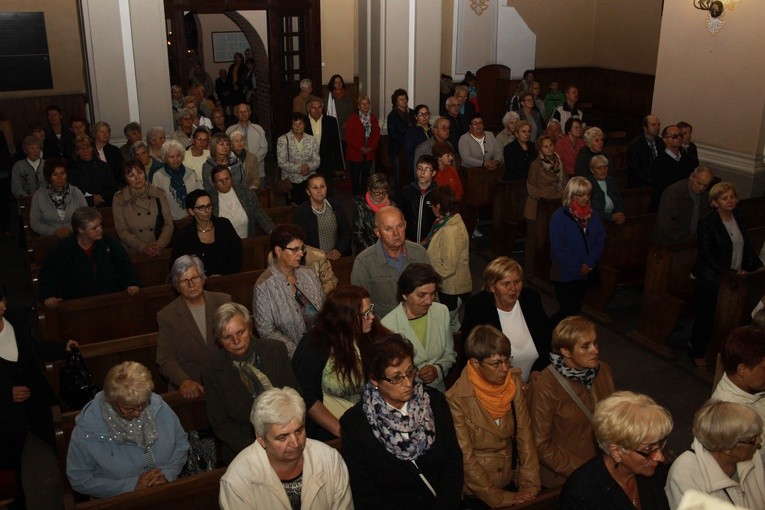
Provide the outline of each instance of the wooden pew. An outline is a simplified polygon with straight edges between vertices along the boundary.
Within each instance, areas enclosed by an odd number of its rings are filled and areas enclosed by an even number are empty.
[[[231,295],[233,301],[244,306],[249,310],[252,310],[253,288],[258,278],[263,273],[264,269],[248,271],[240,273],[215,277],[207,279],[205,285],[206,290],[226,293]]]
[[[765,227],[765,196],[742,199],[737,206],[737,208],[742,214],[747,230],[759,227]]]
[[[338,280],[337,287],[341,287],[350,285],[350,278],[353,266],[355,260],[355,256],[346,256],[333,260],[329,260],[333,271]]]
[[[493,213],[492,250],[495,254],[509,256],[512,252],[513,246],[518,238],[527,237],[527,222],[524,216],[524,211],[528,193],[526,180],[519,180],[515,181],[499,181],[496,186],[496,191],[493,206]]]
[[[130,296],[125,292],[113,293],[90,297],[63,301],[54,309],[42,306],[39,311],[40,329],[44,338],[50,340],[75,338],[81,345],[154,332],[158,331],[156,316],[157,312],[177,297],[172,285],[164,285],[141,289],[135,296]]]
[[[551,258],[549,236],[549,225],[552,215],[561,205],[561,201],[557,200],[541,198],[538,202],[536,219],[533,230],[527,232],[526,249],[526,261],[524,269],[525,277],[537,288],[546,292],[551,293],[553,289],[550,279]]]
[[[631,216],[638,215],[650,212],[650,207],[652,188],[650,187],[632,188],[620,187],[619,192],[623,202],[625,216]]]
[[[89,344],[81,345],[80,350],[93,381],[100,388],[103,384],[108,370],[115,365],[127,361],[135,361],[141,363],[151,371],[155,393],[163,393],[168,390],[167,383],[160,374],[156,362],[157,332]],[[46,362],[45,367],[46,378],[61,402],[62,409],[67,411],[72,410],[60,399],[60,370],[65,361]]]
[[[262,235],[257,236],[246,238],[242,240],[243,246],[243,258],[242,271],[250,271],[268,268],[267,258],[270,251],[270,236]]]
[[[469,233],[472,232],[476,225],[481,212],[493,205],[497,183],[504,172],[504,166],[500,165],[495,169],[491,170],[482,167],[470,168],[460,166],[458,171],[464,191],[463,201],[465,214],[464,220]]]
[[[497,510],[558,510],[560,507],[560,494],[563,486],[561,486],[551,489],[543,490],[534,500],[518,505],[510,507],[501,507]]]
[[[289,223],[293,223],[294,213],[297,207],[290,205],[285,206],[271,207],[264,210],[269,217],[273,220],[275,224]]]

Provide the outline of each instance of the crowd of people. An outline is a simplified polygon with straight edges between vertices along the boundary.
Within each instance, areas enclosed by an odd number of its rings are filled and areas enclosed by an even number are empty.
[[[263,211],[256,193],[264,183],[268,144],[263,128],[252,122],[249,100],[257,86],[250,60],[238,55],[219,87],[220,105],[208,104],[206,72],[193,65],[196,82],[186,95],[172,87],[177,129],[167,137],[163,127],[149,128],[144,142],[141,126],[133,121],[123,129],[128,143],[120,148],[110,144],[110,125],[96,122],[92,137],[62,124],[60,108],[48,108],[50,136],[25,135],[12,175],[13,194],[32,197],[29,225],[36,234],[60,238],[39,273],[39,300],[52,309],[65,300],[113,292],[138,293],[141,284],[130,262],[131,253],[152,257],[172,248],[170,278],[179,296],[158,312],[157,365],[169,388],[188,400],[204,398],[212,431],[221,445],[219,463],[228,467],[220,485],[220,507],[365,508],[487,509],[529,503],[544,489],[560,487],[561,508],[676,508],[685,491],[693,489],[747,508],[765,508],[765,473],[762,453],[765,332],[759,324],[735,329],[722,346],[723,378],[693,420],[693,445],[665,472],[663,449],[674,424],[669,412],[647,395],[617,390],[610,366],[601,360],[597,326],[580,315],[588,287],[597,279],[608,223],[623,224],[626,218],[616,179],[610,175],[601,128],[584,127],[577,86],[552,84],[545,98],[532,70],[525,72],[496,136],[485,129],[474,75],[455,87],[442,79],[442,115],[433,121],[427,104],[410,109],[406,90],[393,91],[387,125],[391,178],[374,167],[382,131],[367,96],[353,102],[341,75],[331,77],[326,98],[314,96],[311,80],[301,80],[288,131],[274,140],[281,180],[295,209],[294,224],[275,224]],[[698,367],[705,361],[720,279],[730,269],[742,274],[762,268],[737,210],[737,189],[728,181],[713,185],[712,171],[700,165],[687,122],[661,128],[658,118],[649,114],[627,152],[630,186],[651,186],[658,219],[655,240],[665,245],[697,237],[700,253],[693,272],[697,306],[689,353]],[[169,482],[181,476],[191,447],[176,414],[154,390],[149,368],[128,360],[110,369],[102,389],[77,418],[66,461],[68,481],[80,493],[100,499]],[[549,317],[536,290],[524,285],[524,268],[510,257],[500,256],[485,265],[482,290],[474,294],[469,265],[470,239],[482,234],[463,220],[463,188],[455,166],[502,169],[501,180],[526,179],[528,195],[523,216],[533,228],[540,198],[562,201],[550,220],[551,278],[559,308]],[[50,419],[35,421],[52,396],[33,364],[38,357],[60,358],[73,340],[46,351],[5,319],[6,289],[0,284],[0,381],[12,399],[3,409],[12,425],[3,429],[3,464],[20,471],[19,441],[28,431],[51,440]],[[244,239],[259,231],[270,236],[269,263],[253,287],[251,309],[233,302],[230,295],[205,290],[206,279],[241,272]],[[350,175],[354,215],[349,219],[333,193],[335,179]],[[350,285],[339,286],[328,262],[354,254]],[[100,207],[112,208],[117,239],[104,234]],[[238,119],[231,127],[219,120],[228,110]]]

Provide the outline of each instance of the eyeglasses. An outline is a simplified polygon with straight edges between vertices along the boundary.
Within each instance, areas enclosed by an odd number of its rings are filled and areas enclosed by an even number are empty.
[[[667,138],[674,139],[681,138],[682,136],[682,134],[678,133],[677,134],[667,135]]]
[[[282,249],[291,251],[293,254],[299,252],[306,252],[307,250],[305,245],[302,245],[298,247],[285,247]]]
[[[737,441],[737,444],[753,445],[757,445],[759,442],[760,434],[753,436],[749,439],[745,440],[741,440]]]
[[[129,407],[124,407],[115,401],[113,404],[113,406],[118,413],[124,416],[139,414],[149,405],[149,402],[146,402],[137,406]]]
[[[185,287],[189,287],[193,284],[194,285],[198,284],[202,279],[202,276],[197,275],[197,276],[192,277],[187,279],[179,280],[179,285]]]
[[[657,452],[663,450],[667,443],[667,439],[665,438],[657,442],[652,445],[649,445],[649,450],[647,451],[635,450],[631,450],[647,459],[649,458]]]
[[[479,361],[495,370],[499,370],[501,366],[506,366],[511,369],[513,357],[509,355],[509,357],[489,362],[482,360]]]
[[[405,379],[408,380],[413,381],[416,376],[418,372],[418,368],[416,366],[412,366],[403,374],[398,374],[391,378],[385,377],[380,378],[386,381],[393,385],[401,385]]]
[[[419,112],[421,113],[417,113],[416,116],[423,117],[429,117],[429,112]]]
[[[373,311],[375,306],[372,302],[369,309],[360,313],[360,314],[364,320],[368,319],[373,315]]]
[[[212,210],[213,208],[213,204],[211,203],[203,205],[195,206],[194,209],[198,211],[205,211]]]
[[[388,191],[386,190],[370,190],[370,194],[377,197],[387,196],[388,195]]]

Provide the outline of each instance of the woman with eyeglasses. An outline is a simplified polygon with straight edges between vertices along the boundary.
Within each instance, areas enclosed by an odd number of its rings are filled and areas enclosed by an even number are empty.
[[[417,147],[422,143],[432,137],[429,109],[427,105],[422,104],[415,106],[414,113],[415,123],[407,128],[403,141],[404,168],[405,172],[404,178],[408,182],[416,180],[414,155]],[[397,181],[392,184],[397,187]]]
[[[312,328],[299,343],[291,362],[304,398],[309,419],[307,425],[309,437],[325,440],[341,436],[339,418],[360,400],[365,380],[362,358],[362,351],[385,331],[374,313],[374,305],[368,292],[359,286],[346,286],[330,292]]]
[[[158,486],[175,480],[186,463],[189,449],[187,435],[174,411],[153,390],[151,374],[145,366],[133,361],[127,361],[111,368],[105,378],[103,389],[77,416],[66,460],[66,473],[72,488],[79,493],[98,498],[105,498]]]
[[[765,473],[761,456],[758,451],[762,443],[763,423],[758,414],[748,406],[738,403],[709,400],[696,413],[693,424],[693,446],[676,459],[669,470],[666,488],[670,508],[677,508],[685,492],[689,490],[695,490],[742,508],[757,509],[765,508]]]
[[[360,401],[345,413],[340,420],[342,432],[342,454],[348,468],[355,510],[371,510],[394,508],[402,510],[454,510],[459,508],[463,477],[462,454],[455,433],[454,423],[445,398],[439,391],[426,387],[418,377],[418,368],[414,362],[414,349],[411,343],[400,335],[389,333],[368,346],[362,354],[367,378]]]
[[[614,392],[614,384],[610,368],[605,362],[600,361],[595,324],[580,316],[565,318],[553,331],[550,358],[552,362],[529,387],[529,406],[540,465],[540,472],[543,486],[550,488],[562,485],[574,470],[596,454],[597,449],[592,422],[592,415],[598,402],[604,399]]]
[[[382,173],[373,173],[367,181],[367,190],[365,196],[354,197],[353,233],[352,237],[354,253],[359,253],[377,242],[375,216],[376,212],[383,207],[397,205],[389,198],[390,188],[387,176]]]
[[[156,361],[161,375],[167,380],[170,390],[179,390],[184,398],[191,399],[204,395],[201,377],[202,368],[208,364],[218,353],[219,348],[214,340],[213,317],[219,306],[231,301],[230,294],[206,291],[204,287],[206,278],[204,262],[195,255],[181,255],[173,264],[171,271],[171,281],[179,296],[163,308],[157,314],[158,331]]]
[[[241,270],[243,258],[243,249],[241,239],[234,228],[229,219],[213,215],[213,205],[211,197],[207,191],[201,189],[193,191],[186,196],[186,209],[193,220],[187,225],[179,229],[174,242],[171,260],[176,260],[180,255],[190,254],[198,256],[204,263],[210,276],[217,276],[237,273]]]
[[[272,230],[270,239],[272,259],[267,268],[257,280],[254,286],[252,307],[256,328],[261,337],[279,340],[285,343],[289,357],[292,359],[298,344],[306,333],[312,326],[324,304],[325,296],[320,279],[312,268],[300,265],[306,253],[305,234],[299,226],[292,224],[279,224]]]
[[[454,349],[450,315],[447,306],[435,301],[442,278],[430,264],[414,263],[407,266],[399,277],[397,291],[400,303],[382,319],[382,325],[408,339],[414,347],[414,362],[419,368],[418,377],[425,384],[442,392],[446,390],[445,379],[456,360],[456,353]]]
[[[673,426],[673,422],[669,412],[648,396],[627,391],[619,391],[597,404],[593,418],[595,436],[601,452],[573,472],[564,485],[560,497],[560,508],[571,509],[597,509],[632,510],[636,508],[644,510],[666,510],[670,508],[664,490],[663,470],[657,469],[666,459],[662,451]]]
[[[520,94],[520,108],[518,112],[520,119],[529,123],[532,129],[530,140],[533,144],[536,142],[538,135],[539,137],[546,128],[546,124],[541,113],[536,105],[533,92],[530,90]]]
[[[462,509],[477,510],[515,505],[531,501],[540,491],[539,465],[527,405],[522,387],[521,370],[512,367],[511,344],[507,337],[493,326],[481,325],[472,330],[465,343],[465,353],[468,361],[459,378],[446,394],[454,422],[458,440],[463,453],[464,477]]]

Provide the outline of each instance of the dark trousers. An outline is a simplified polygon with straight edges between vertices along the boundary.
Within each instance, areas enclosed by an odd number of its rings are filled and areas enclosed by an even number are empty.
[[[704,358],[706,353],[706,348],[710,339],[716,310],[719,287],[718,282],[711,282],[700,279],[694,280],[695,300],[696,304],[695,309],[695,318],[692,330],[690,356],[695,359]]]
[[[16,500],[8,507],[11,509],[26,509],[25,497],[22,485],[22,476],[21,472],[22,462],[23,450],[27,435],[27,430],[1,434],[0,437],[0,469],[12,469],[16,475]]]
[[[551,319],[553,326],[558,324],[562,320],[567,317],[579,314],[586,294],[588,284],[587,280],[576,280],[564,282],[553,281],[556,297],[559,303],[559,309]]]
[[[367,180],[369,179],[372,163],[372,161],[363,161],[359,162],[349,161],[352,192],[354,196],[360,196],[366,192]]]

